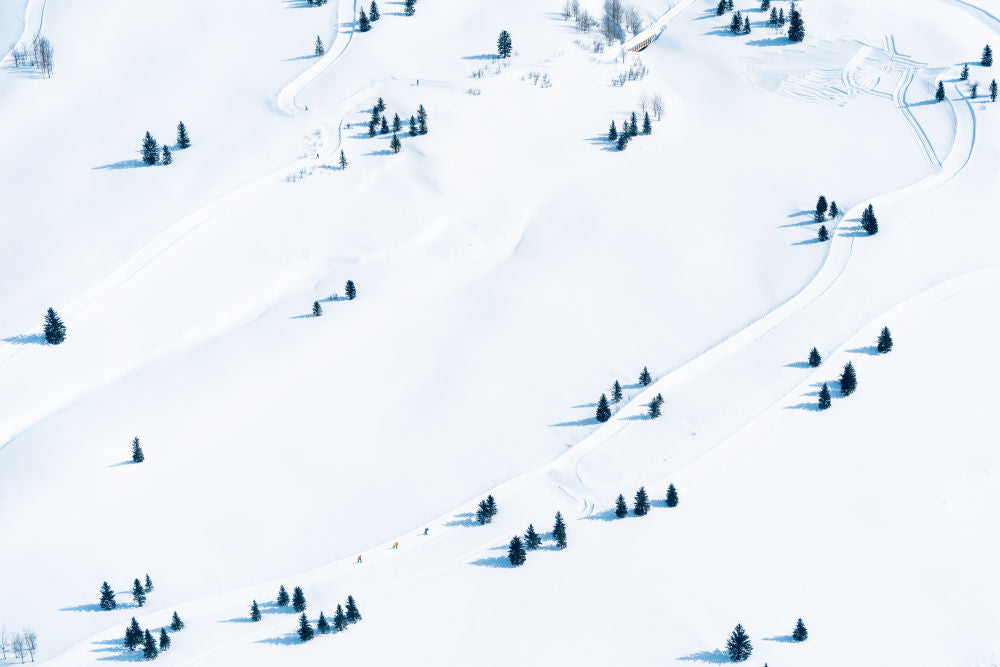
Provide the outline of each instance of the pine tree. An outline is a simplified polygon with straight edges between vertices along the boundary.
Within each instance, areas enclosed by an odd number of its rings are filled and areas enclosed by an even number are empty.
[[[524,537],[524,542],[527,549],[532,550],[536,549],[542,544],[542,537],[537,533],[532,524],[529,524]]]
[[[382,97],[379,97],[376,104],[377,107],[379,112],[381,113],[385,111],[386,107],[385,103]]]
[[[608,135],[608,140],[612,142],[616,141],[618,137],[618,134],[615,123],[616,122],[612,121],[610,127]]]
[[[743,27],[743,19],[742,14],[738,11],[736,11],[732,18],[730,26],[730,31],[734,34],[738,34],[742,31]]]
[[[369,16],[370,21],[373,22],[379,20],[380,14],[376,1],[372,0],[370,7]]]
[[[507,30],[503,30],[499,35],[497,45],[498,54],[500,58],[510,58],[512,51],[512,39],[510,34]]]
[[[261,613],[258,606],[256,600],[253,600],[250,610],[250,618],[251,622],[259,622],[261,619]]]
[[[734,8],[734,1],[732,0],[727,0],[727,4],[726,6],[727,10],[732,11]]]
[[[132,619],[126,630],[124,642],[129,651],[134,650],[143,640],[143,632],[135,617],[132,617]]]
[[[984,67],[991,67],[993,63],[993,56],[991,47],[988,44],[984,47],[981,59],[981,65]]]
[[[793,631],[792,636],[795,641],[800,642],[805,641],[808,637],[808,632],[806,627],[801,618],[799,618]]]
[[[526,560],[526,553],[519,536],[514,536],[509,545],[508,558],[512,566],[517,567],[523,564]]]
[[[621,134],[619,135],[618,140],[616,146],[617,150],[624,151],[628,144],[629,136],[627,129],[627,122]]]
[[[363,7],[359,12],[358,24],[358,28],[360,32],[367,32],[371,29],[371,25],[368,17],[365,13]]]
[[[411,114],[409,121],[409,132],[410,136],[417,136],[418,132],[417,125],[415,117]]]
[[[162,156],[161,165],[168,165],[172,164],[172,155],[168,147],[165,144],[162,148]]]
[[[629,133],[632,138],[638,136],[638,125],[636,113],[632,112],[629,125]]]
[[[377,133],[378,125],[377,120],[371,120],[369,126],[368,133],[369,137],[375,137]]]
[[[877,349],[879,353],[887,353],[891,351],[893,347],[893,341],[888,327],[884,327],[879,336],[877,343]]]
[[[652,128],[649,114],[647,111],[644,115],[644,118],[642,131],[644,135],[650,135],[652,131]]]
[[[734,662],[742,662],[747,660],[751,655],[753,648],[748,635],[741,624],[738,624],[727,641],[727,650],[730,660]]]
[[[622,388],[619,382],[616,380],[614,383],[612,390],[612,402],[617,404],[623,400],[623,395]]]
[[[335,613],[333,627],[334,625],[335,630],[339,632],[344,630],[347,625],[347,620],[341,605],[338,603]]]
[[[744,24],[742,30],[742,34],[747,35],[751,34],[752,30],[751,23],[748,15],[744,17]]]
[[[490,493],[487,497],[485,502],[487,510],[491,518],[497,514],[498,510],[494,497]]]
[[[380,134],[388,134],[389,130],[389,126],[387,121],[385,117],[382,116],[380,126]]]
[[[761,7],[761,11],[767,12],[765,11],[767,11],[771,8],[770,1],[771,0],[762,0]]]
[[[946,93],[944,88],[943,81],[939,81],[936,89],[935,98],[937,102],[943,102],[946,98]]]
[[[829,233],[825,225],[821,225],[818,231],[817,237],[820,242],[826,242],[829,238]]]
[[[143,140],[142,147],[142,158],[145,164],[150,165],[156,164],[159,160],[159,146],[148,130]]]
[[[620,493],[616,500],[615,507],[615,515],[619,518],[624,518],[628,513],[628,509],[626,501],[623,495]]]
[[[183,622],[180,618],[176,611],[174,611],[172,617],[170,628],[174,632],[182,630],[185,626]]]
[[[296,586],[293,591],[292,604],[294,611],[298,613],[305,611],[307,605],[304,594],[300,586]]]
[[[831,201],[829,209],[829,212],[831,220],[835,220],[839,216],[840,212],[837,205],[835,201]]]
[[[377,126],[381,118],[381,112],[378,102],[372,107],[371,118],[371,123],[373,123]]]
[[[557,549],[561,550],[567,547],[566,534],[566,530],[564,522],[560,512],[557,512],[555,516],[555,522],[552,533],[556,543]]]
[[[402,123],[398,113],[394,115],[394,120],[393,118],[392,128],[394,132],[400,132],[402,128]]]
[[[317,623],[317,631],[321,634],[326,634],[329,632],[330,628],[329,624],[321,610]]]
[[[998,92],[998,88],[997,83],[995,79],[992,79],[990,86],[990,93],[991,101],[995,103],[997,100]]]
[[[66,337],[66,328],[61,319],[53,308],[49,307],[44,318],[44,335],[46,343],[54,345],[62,344]]]
[[[146,596],[139,579],[138,578],[134,580],[132,592],[134,603],[141,608],[146,602]]]
[[[828,205],[825,196],[821,195],[817,200],[816,209],[815,209],[817,214],[822,215],[825,221],[825,216],[828,210]]]
[[[778,25],[781,27],[785,26],[786,20],[783,8],[779,8],[778,19]]]
[[[810,367],[818,367],[822,363],[822,359],[820,354],[815,346],[809,353],[808,362]]]
[[[343,150],[340,151],[339,163],[341,170],[345,170],[347,168],[348,164],[345,154]]]
[[[404,14],[407,16],[413,16],[415,13],[415,8],[416,0],[404,0]]]
[[[282,607],[287,607],[290,599],[285,587],[281,584],[276,600],[277,606]]]
[[[100,596],[100,608],[106,610],[111,610],[116,608],[117,604],[115,598],[115,593],[106,581],[101,585]]]
[[[602,393],[599,399],[596,411],[596,418],[598,422],[603,423],[608,421],[611,416],[611,412],[608,401],[604,393]]]
[[[180,121],[177,126],[177,141],[176,141],[178,148],[183,149],[190,147],[191,141],[183,121]]]
[[[419,129],[419,135],[425,135],[428,133],[427,114],[422,104],[418,108],[418,113],[417,113]]]
[[[349,594],[346,603],[346,611],[345,618],[348,623],[355,623],[363,619],[352,596]]]
[[[666,503],[667,507],[672,508],[677,506],[679,502],[678,493],[673,483],[669,484],[666,496]]]
[[[862,215],[861,227],[870,235],[875,235],[878,231],[878,225],[877,220],[873,211],[873,206],[870,204],[865,210]]]
[[[968,63],[965,63],[961,72],[960,80],[964,81],[968,80],[969,76],[969,68]]]
[[[776,28],[779,24],[777,9],[776,7],[771,7],[770,15],[769,20],[769,25]]]
[[[476,517],[477,523],[480,525],[484,525],[491,522],[492,518],[486,500],[481,500],[477,506]]]
[[[158,654],[158,652],[155,641],[148,629],[144,632],[143,645],[143,657],[147,660],[152,660],[156,658]]]
[[[640,487],[635,496],[635,501],[633,509],[633,513],[637,516],[644,516],[649,513],[650,505],[647,493],[643,487]]]
[[[148,573],[145,575],[144,590],[147,594],[153,591],[154,587],[150,577]]]
[[[300,617],[299,622],[298,636],[302,642],[306,642],[312,639],[314,635],[314,632],[310,626],[305,613],[303,612]]]
[[[716,10],[717,16],[722,16],[726,12],[727,6],[726,0],[720,0]]]
[[[140,463],[144,461],[144,453],[140,445],[138,437],[134,437],[132,444],[132,461],[135,463]]]
[[[805,36],[804,22],[800,13],[796,8],[792,7],[789,14],[789,24],[788,37],[790,41],[798,43],[803,41]]]
[[[640,384],[645,387],[652,383],[652,378],[649,372],[647,367],[644,368],[640,375],[639,380]]]
[[[165,629],[161,627],[161,630],[159,638],[159,647],[160,651],[164,651],[169,649],[171,640]]]
[[[662,398],[658,395],[649,403],[648,410],[648,415],[650,419],[655,419],[661,417],[661,412]]]
[[[319,35],[317,35],[314,51],[314,56],[322,56],[325,52],[325,48],[321,39]]]
[[[856,389],[857,383],[856,373],[854,368],[852,362],[848,362],[845,366],[840,380],[841,384],[841,395],[846,397],[853,393]]]
[[[393,153],[397,154],[400,152],[402,144],[398,137],[397,133],[393,133],[392,139],[390,143],[390,147]]]
[[[978,95],[978,82],[974,82],[970,88],[970,99],[977,99]]]
[[[825,410],[831,407],[831,395],[827,384],[824,382],[819,394],[818,406],[819,410]]]
[[[356,287],[353,280],[348,280],[345,285],[345,293],[349,301],[350,300],[354,300],[357,295]]]

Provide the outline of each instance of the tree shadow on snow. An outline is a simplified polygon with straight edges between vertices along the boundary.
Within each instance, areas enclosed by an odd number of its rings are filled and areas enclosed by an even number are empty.
[[[562,427],[585,426],[594,425],[598,423],[596,417],[591,417],[582,419],[552,424],[548,427]]]
[[[16,345],[27,345],[32,344],[43,345],[47,343],[43,334],[22,334],[1,339],[5,342]]]
[[[814,219],[810,218],[809,219],[797,222],[793,222],[777,226],[780,228],[790,228],[803,226],[807,226],[817,224]]]
[[[129,651],[125,648],[121,639],[108,639],[93,642],[96,648],[91,649],[91,653],[101,653],[108,654],[98,658],[99,661],[111,661],[134,662],[144,661],[142,650],[137,650]]]
[[[796,362],[792,362],[784,365],[785,367],[796,368],[810,368],[809,363],[804,361],[800,361]]]
[[[290,645],[303,643],[295,632],[275,637],[271,637],[259,640],[254,643],[281,645]]]
[[[807,403],[804,402],[793,405],[790,405],[785,407],[786,410],[793,410],[797,409],[799,410],[814,411],[819,411],[818,404],[817,402],[813,402]]]
[[[641,421],[648,420],[651,418],[646,414],[642,414],[638,415],[631,415],[622,419],[626,421]]]
[[[456,514],[454,518],[444,524],[447,527],[454,527],[459,526],[470,527],[478,525],[478,523],[475,519],[475,515],[471,512],[464,512],[462,513]]]
[[[141,168],[154,165],[148,165],[140,159],[130,159],[93,167],[94,170],[117,170],[137,168]]]
[[[293,316],[290,316],[289,319],[313,319],[317,317],[310,312],[311,313],[297,315]]]
[[[584,139],[592,145],[600,147],[603,151],[610,152],[619,152],[617,148],[617,142],[609,140],[607,134],[600,134]]]
[[[134,465],[136,465],[136,462],[130,459],[126,459],[128,460],[121,461],[117,463],[107,465],[106,468],[113,468]]]
[[[70,607],[60,608],[59,611],[88,612],[96,612],[105,611],[96,603],[92,603],[90,604],[83,604]]]
[[[378,150],[363,154],[365,156],[388,156],[393,155],[392,151],[387,149]]]
[[[254,622],[248,617],[236,617],[217,621],[220,623],[249,623]]]
[[[790,243],[790,245],[795,246],[813,245],[819,243],[823,243],[823,241],[820,241],[818,237],[814,237],[812,238],[806,239],[795,242]]]
[[[493,568],[513,568],[512,564],[507,556],[497,556],[493,557],[486,557],[471,561],[470,565]]]
[[[494,60],[498,59],[498,55],[494,54],[480,54],[476,55],[464,56],[461,58],[464,60]]]
[[[861,347],[847,350],[847,352],[857,354],[864,354],[870,356],[880,356],[878,350],[876,346],[864,346],[866,347]]]
[[[678,660],[683,661],[704,662],[714,664],[725,664],[730,662],[729,656],[719,648],[712,651],[701,651],[677,658]]]
[[[296,613],[292,606],[279,607],[275,601],[267,601],[257,604],[262,614],[292,614]]]
[[[786,46],[794,43],[786,36],[776,36],[771,38],[750,40],[746,44],[757,47],[778,46]]]
[[[627,518],[627,516],[619,518],[615,513],[614,509],[609,508],[601,512],[589,515],[583,518],[584,520],[593,521],[597,521],[612,522]]]
[[[768,637],[763,639],[765,641],[785,643],[797,643],[791,635],[781,635],[779,636]]]
[[[594,408],[598,407],[596,402],[592,402],[592,403],[581,404],[572,406],[573,409]]]
[[[906,106],[915,107],[925,106],[940,103],[934,98],[912,103],[907,103]]]

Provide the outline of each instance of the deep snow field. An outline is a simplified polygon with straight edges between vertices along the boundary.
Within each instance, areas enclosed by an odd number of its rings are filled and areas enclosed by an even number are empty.
[[[211,2],[203,0],[0,0],[0,50],[45,35],[56,49],[51,79],[0,61],[0,626],[38,632],[36,661],[64,665],[143,659],[120,645],[131,616],[157,633],[176,609],[187,625],[156,660],[179,664],[639,665],[724,663],[724,641],[739,622],[752,636],[752,666],[1000,665],[1000,451],[995,431],[1000,245],[993,203],[1000,178],[1000,111],[987,94],[1000,69],[977,64],[984,44],[1000,47],[1000,0],[802,0],[807,38],[798,45],[768,27],[758,0],[735,0],[754,24],[751,36],[733,36],[711,0],[632,0],[656,41],[638,54],[592,49],[598,33],[582,34],[560,15],[561,0],[419,0],[413,17],[388,0],[371,32],[357,32],[354,0]],[[268,606],[280,586],[304,588],[311,622],[353,594],[365,619],[347,631],[299,643],[296,614]],[[666,114],[622,153],[607,141],[608,126],[638,110],[642,93],[663,95]],[[180,119],[193,140],[168,166],[143,166],[138,150],[145,131],[171,146]],[[388,135],[367,136],[368,116],[378,98],[403,119],[402,151],[392,155]],[[858,369],[859,391],[817,411],[819,385],[836,382],[848,360]],[[506,544],[531,523],[548,539],[520,568],[509,567]],[[611,510],[619,492],[630,501],[641,484],[654,498],[650,516],[617,519]],[[846,212],[820,244],[811,211],[821,193]],[[619,379],[626,399],[606,424],[594,419],[596,401]],[[64,344],[44,345],[42,316],[51,305],[68,325]],[[491,492],[501,508],[491,525],[476,526],[471,512]],[[156,585],[142,609],[131,606],[131,581],[148,573]],[[566,518],[569,547],[558,552],[547,537],[557,510]],[[117,590],[118,609],[101,611],[97,592],[105,579]],[[422,103],[430,132],[412,138],[404,128]],[[882,326],[891,328],[896,347],[885,356],[873,349]],[[881,231],[868,237],[858,219],[872,203]],[[494,58],[502,29],[514,38],[510,60]],[[662,418],[646,418],[647,404],[658,393],[665,399]],[[788,637],[800,616],[811,632],[804,644]],[[147,458],[133,465],[129,442],[138,436]],[[957,78],[966,61],[981,97]],[[817,369],[803,363],[814,345],[825,359]],[[676,509],[662,500],[670,482],[680,491]],[[263,620],[246,622],[253,599],[262,604]],[[644,389],[637,380],[645,365],[656,381]],[[342,298],[348,279],[357,284],[358,299]],[[602,0],[580,0],[598,18]],[[948,99],[933,101],[939,79]]]

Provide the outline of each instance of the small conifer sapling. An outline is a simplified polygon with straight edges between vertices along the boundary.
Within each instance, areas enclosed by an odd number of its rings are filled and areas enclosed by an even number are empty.
[[[678,493],[673,483],[669,484],[666,496],[666,506],[672,508],[677,506],[679,502]]]

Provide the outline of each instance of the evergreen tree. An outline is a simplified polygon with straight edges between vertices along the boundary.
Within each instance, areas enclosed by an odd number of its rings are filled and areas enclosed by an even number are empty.
[[[532,550],[536,549],[542,544],[542,537],[534,530],[533,524],[529,524],[524,537],[524,542],[527,549]]]
[[[402,128],[402,123],[398,113],[394,115],[394,120],[393,118],[392,128],[394,132],[400,132]]]
[[[623,400],[623,395],[622,388],[619,382],[616,380],[614,383],[612,390],[612,402],[617,404]]]
[[[180,121],[177,126],[177,141],[176,141],[178,148],[183,149],[190,147],[191,143],[190,138],[183,121]]]
[[[875,235],[878,231],[878,225],[877,220],[873,211],[873,206],[870,204],[865,210],[862,215],[861,227],[870,235]]]
[[[817,200],[816,209],[816,213],[822,215],[824,220],[826,214],[828,210],[828,204],[825,196],[821,195]]]
[[[642,131],[644,135],[650,135],[652,131],[651,121],[648,112],[644,113],[644,118]]]
[[[773,27],[778,27],[779,23],[777,8],[775,7],[771,7],[770,15],[769,20],[769,24]]]
[[[615,507],[615,515],[619,518],[624,518],[628,513],[628,509],[626,501],[621,493],[620,493],[616,500]]]
[[[305,597],[301,587],[297,586],[293,589],[292,605],[295,612],[300,613],[304,611],[307,607]]]
[[[424,135],[428,134],[427,114],[422,104],[418,108],[418,113],[417,113],[419,129],[419,134]]]
[[[826,242],[829,238],[829,233],[825,225],[821,225],[818,231],[817,237],[820,242]]]
[[[761,11],[765,12],[769,10],[771,8],[770,1],[771,0],[762,0],[761,7]]]
[[[148,130],[143,140],[142,147],[142,158],[145,164],[150,165],[156,164],[159,160],[159,146]]]
[[[381,112],[378,102],[372,107],[371,118],[371,123],[374,123],[377,127],[379,122],[381,119]]]
[[[62,344],[66,337],[66,328],[56,311],[49,307],[44,318],[44,335],[46,343],[54,345]]]
[[[808,632],[806,627],[801,618],[799,618],[793,631],[792,635],[793,639],[797,642],[805,641],[808,637]]]
[[[642,386],[645,387],[652,383],[652,378],[649,372],[647,367],[644,368],[640,375],[639,381]]]
[[[363,619],[355,603],[353,596],[349,595],[346,602],[346,611],[345,618],[348,623],[355,623]]]
[[[498,54],[500,58],[510,58],[512,51],[512,39],[510,34],[507,30],[503,30],[499,35],[497,45]]]
[[[386,117],[381,117],[380,132],[382,134],[388,134],[389,130],[389,126]]]
[[[415,117],[412,114],[409,121],[409,132],[410,136],[416,136],[418,133],[417,125]]]
[[[287,607],[289,603],[290,598],[284,586],[281,584],[276,600],[277,606],[282,607]]]
[[[648,410],[648,414],[649,418],[654,419],[661,417],[661,408],[663,400],[662,396],[658,395],[649,403]]]
[[[339,632],[344,630],[347,625],[347,620],[341,605],[338,603],[335,613],[333,627],[334,625],[335,630]]]
[[[491,522],[492,518],[486,500],[481,500],[477,506],[476,517],[477,523],[480,525],[484,525]]]
[[[617,150],[624,151],[628,144],[629,136],[627,129],[627,123],[625,128],[624,126],[623,130],[619,137],[616,146]]]
[[[831,395],[827,384],[824,382],[819,394],[818,406],[819,410],[825,410],[831,407]]]
[[[632,112],[628,128],[630,137],[638,136],[638,125],[636,113]]]
[[[677,506],[679,502],[678,493],[673,483],[669,484],[666,496],[666,506],[672,508]]]
[[[416,0],[404,0],[404,14],[407,16],[413,16],[415,13],[415,8]]]
[[[565,524],[560,512],[557,512],[555,516],[555,523],[552,533],[556,543],[557,549],[561,550],[567,547]]]
[[[946,98],[946,93],[944,88],[943,81],[939,81],[936,89],[935,98],[937,102],[943,102]]]
[[[385,103],[382,97],[379,97],[376,105],[378,109],[379,112],[381,113],[385,111],[386,107]]]
[[[168,165],[172,164],[172,155],[168,147],[165,144],[162,148],[162,157],[161,164]]]
[[[132,617],[131,623],[127,627],[125,635],[125,645],[130,651],[135,649],[143,640],[143,632],[135,617]]]
[[[348,162],[346,158],[345,154],[343,150],[340,151],[339,163],[341,170],[345,170],[348,165]]]
[[[991,101],[995,103],[997,100],[998,92],[998,88],[997,83],[995,79],[993,79],[990,85],[990,93]]]
[[[831,201],[829,209],[829,212],[831,220],[835,220],[839,216],[840,212],[837,205],[835,201]]]
[[[142,607],[146,601],[146,596],[142,586],[138,578],[134,580],[132,592],[134,602],[138,607]]]
[[[975,100],[978,96],[978,83],[974,82],[971,86],[970,91],[970,98]]]
[[[984,67],[991,67],[993,63],[993,56],[991,47],[988,44],[984,47],[981,59],[981,65]]]
[[[778,19],[778,23],[779,27],[784,27],[786,20],[783,8],[779,8]]]
[[[519,536],[514,536],[511,541],[509,546],[508,555],[509,560],[512,566],[517,567],[523,564],[526,560],[526,553]]]
[[[317,629],[320,634],[326,634],[329,632],[330,628],[329,624],[321,610],[317,623]],[[374,8],[374,2],[373,5]]]
[[[261,613],[259,609],[258,605],[254,599],[250,609],[250,618],[251,622],[259,622],[261,619]]]
[[[348,280],[345,285],[345,293],[348,299],[349,300],[353,300],[357,297],[356,287],[353,280]]]
[[[319,35],[317,35],[314,51],[314,56],[322,56],[325,52],[325,48],[321,39]]]
[[[369,126],[368,133],[369,137],[375,137],[377,133],[378,125],[377,120],[371,120]]]
[[[100,608],[106,610],[113,610],[117,605],[115,598],[115,593],[106,581],[101,585],[100,596]]]
[[[138,437],[134,437],[132,443],[132,461],[135,463],[140,463],[144,461],[144,453],[140,445]]]
[[[804,22],[800,13],[796,8],[792,7],[789,14],[789,24],[788,37],[790,41],[798,43],[803,41],[805,36]]]
[[[156,658],[158,654],[158,652],[155,641],[148,629],[144,632],[143,645],[143,657],[147,660],[152,660]]]
[[[306,614],[303,612],[300,617],[299,622],[298,636],[302,642],[306,642],[312,639],[314,635],[314,632],[309,624]]]
[[[852,362],[848,362],[845,366],[840,380],[841,382],[841,395],[846,397],[853,393],[856,389],[857,383],[856,373],[854,368]]]
[[[877,343],[877,349],[879,353],[887,353],[891,351],[893,346],[893,341],[888,327],[884,327],[879,336]]]
[[[145,575],[144,590],[147,594],[153,591],[154,587],[150,577],[148,573]]]
[[[169,649],[171,640],[165,629],[161,627],[161,630],[159,638],[159,647],[160,651],[164,651]]]
[[[369,16],[370,21],[373,22],[379,20],[380,14],[376,1],[372,0],[370,7]]]
[[[818,348],[813,347],[809,354],[808,362],[810,367],[818,367],[822,363],[822,359],[820,354],[817,349]]]
[[[359,32],[367,32],[371,29],[371,25],[368,17],[365,12],[363,8],[359,10],[358,26]]]
[[[738,624],[727,641],[727,650],[730,660],[734,662],[742,662],[747,660],[751,655],[753,648],[748,635],[741,624]]]
[[[650,505],[647,493],[643,487],[640,487],[635,496],[635,501],[633,509],[633,513],[637,516],[644,516],[649,513]]]
[[[743,19],[742,14],[738,11],[736,11],[732,18],[729,30],[734,34],[741,34],[743,27]]]
[[[170,628],[174,632],[182,630],[185,627],[183,622],[180,618],[176,611],[174,611],[172,617]]]
[[[613,122],[612,120],[608,135],[608,140],[612,142],[616,141],[618,137],[618,134],[614,120]]]
[[[728,11],[732,11],[734,8],[734,4],[733,0],[726,0],[727,2],[726,7]]]
[[[486,507],[488,511],[491,518],[497,514],[498,510],[494,497],[491,494],[486,497]]]
[[[969,68],[968,63],[965,63],[961,72],[960,80],[964,81],[968,80],[969,76]]]
[[[596,411],[596,418],[598,422],[603,423],[608,421],[611,416],[611,412],[608,401],[604,393],[602,393],[599,399]]]
[[[719,2],[716,10],[717,16],[721,16],[725,13],[727,8],[727,4],[726,0],[719,0]]]
[[[751,23],[748,15],[744,17],[744,22],[742,30],[742,34],[747,35],[751,34],[752,30]]]
[[[397,133],[393,133],[392,139],[390,143],[390,147],[393,153],[397,154],[400,152],[402,144],[398,137]]]

